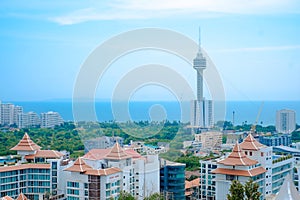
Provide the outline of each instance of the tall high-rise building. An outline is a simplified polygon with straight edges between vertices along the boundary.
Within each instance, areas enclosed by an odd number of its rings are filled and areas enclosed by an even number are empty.
[[[10,103],[4,103],[6,104],[1,104],[1,124],[4,125],[10,125],[14,123],[14,105]]]
[[[288,134],[294,131],[296,127],[296,115],[295,111],[291,110],[284,109],[282,110],[277,111],[276,116],[276,131],[280,133],[283,133]]]
[[[19,128],[23,128],[36,127],[40,125],[41,123],[41,121],[37,113],[33,112],[30,112],[26,113],[19,113],[17,119],[17,123],[16,123],[18,127]]]
[[[199,47],[198,52],[196,57],[193,61],[193,67],[197,72],[197,99],[191,101],[191,115],[190,122],[192,127],[205,128],[210,128],[214,125],[213,112],[214,112],[212,100],[205,100],[204,96],[203,95],[203,72],[206,68],[207,64],[206,58],[204,56],[202,52],[201,45],[200,28],[199,31]]]

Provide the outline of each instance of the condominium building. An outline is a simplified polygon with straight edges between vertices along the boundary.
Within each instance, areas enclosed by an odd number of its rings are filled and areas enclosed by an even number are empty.
[[[169,200],[180,200],[185,199],[185,164],[173,162],[164,159],[160,159],[160,192],[164,195],[164,199]]]
[[[10,150],[15,150],[21,156],[21,160],[15,165],[0,167],[0,197],[8,196],[15,198],[22,193],[32,200],[44,200],[46,195],[51,195],[53,199],[82,200],[89,199],[93,200],[104,199],[117,199],[123,190],[130,193],[137,199],[141,200],[150,195],[159,192],[159,161],[157,155],[151,155],[143,156],[131,149],[124,150],[117,142],[112,148],[104,149],[94,149],[90,151],[82,157],[78,158],[75,162],[71,162],[65,159],[65,157],[61,152],[49,150],[43,150],[29,138],[28,134],[25,134],[22,140],[14,147]]]
[[[259,136],[259,142],[267,146],[282,146],[280,145],[286,146],[290,146],[292,144],[291,139],[291,135],[289,134],[284,134],[282,135],[266,136]]]
[[[136,198],[141,200],[151,194],[159,192],[159,161],[157,155],[151,155],[143,156],[131,149],[125,150],[117,143],[112,148],[106,149],[95,149],[91,150],[81,158],[79,158],[65,170],[64,178],[67,182],[66,197],[71,200],[76,199],[110,199],[112,198],[117,199],[122,190],[126,191],[133,195]]]
[[[215,182],[216,175],[210,172],[213,170],[217,168],[217,161],[220,159],[210,159],[208,160],[200,160],[200,199],[213,200],[215,199],[216,193],[216,180]]]
[[[22,113],[18,114],[17,121],[17,127],[20,128],[27,128],[40,126],[41,121],[37,113],[33,112],[29,112],[27,113]]]
[[[260,185],[259,189],[262,194],[261,199],[277,193],[287,174],[293,174],[294,159],[289,155],[286,156],[282,155],[274,155],[272,148],[264,145],[255,140],[253,136],[250,133],[241,144],[236,143],[231,154],[224,159],[222,158],[214,160],[200,161],[200,171],[201,177],[200,192],[203,199],[225,199],[232,180],[238,180],[243,183],[251,178]],[[217,168],[213,170],[212,168]]]
[[[286,133],[290,134],[291,133],[295,130],[296,126],[296,115],[295,111],[291,110],[284,109],[276,112],[276,131],[279,133]]]
[[[50,112],[45,113],[41,113],[41,128],[55,128],[53,127],[58,126],[62,124],[63,123],[63,119],[62,118],[58,112],[48,111]]]
[[[23,138],[15,147],[11,148],[11,150],[15,150],[21,156],[21,160],[19,164],[8,166],[0,167],[0,197],[10,196],[15,199],[22,193],[26,195],[29,199],[36,200],[40,200],[45,199],[44,196],[47,193],[51,193],[54,197],[58,197],[62,195],[57,186],[58,184],[59,172],[63,158],[63,156],[60,152],[48,150],[41,150],[39,146],[34,143],[29,137],[26,133]]]
[[[14,112],[15,111],[14,108],[15,106],[14,105],[10,103],[5,103],[7,104],[0,104],[1,121],[1,125],[10,125],[14,124],[14,115],[15,117]]]
[[[231,181],[235,180],[239,180],[244,185],[250,178],[256,182],[259,186],[259,191],[262,194],[261,199],[264,199],[265,193],[264,189],[265,183],[265,174],[266,170],[258,164],[258,161],[250,159],[246,155],[241,149],[240,145],[237,142],[230,155],[226,158],[218,162],[217,168],[211,172],[217,175],[215,179],[216,183],[216,200],[225,200],[228,193],[229,193],[229,189],[231,184]]]

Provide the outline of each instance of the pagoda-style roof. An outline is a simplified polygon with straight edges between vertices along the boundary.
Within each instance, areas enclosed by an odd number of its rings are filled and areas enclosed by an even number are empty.
[[[113,174],[120,172],[121,172],[121,169],[114,167],[110,167],[112,168],[100,169],[89,169],[85,172],[84,173],[84,174],[96,176],[105,176]]]
[[[28,200],[28,198],[22,193],[20,193],[16,200]]]
[[[253,137],[251,133],[249,133],[249,134],[240,145],[241,149],[246,150],[250,150],[257,151],[262,148],[267,146],[260,143]]]
[[[55,150],[37,150],[37,152],[35,154],[27,155],[26,154],[25,159],[43,158],[50,158],[54,159],[63,157],[65,155],[63,154],[62,153]]]
[[[129,158],[132,158],[132,156],[126,153],[124,149],[120,146],[118,142],[116,142],[116,144],[112,147],[110,151],[105,157],[105,159],[117,160],[121,160]]]
[[[9,150],[24,151],[32,151],[39,150],[41,147],[36,144],[32,141],[27,133],[25,133],[23,137],[18,144],[14,147]]]
[[[258,167],[250,170],[240,170],[232,169],[222,168],[218,168],[212,171],[213,174],[224,174],[228,175],[241,176],[250,177],[257,176],[257,175],[265,173],[267,171],[262,167]]]
[[[85,163],[83,159],[80,156],[74,163],[71,167],[64,169],[66,171],[76,172],[80,172],[82,173],[87,171],[88,170],[92,169],[92,167],[91,167]]]
[[[233,149],[233,150],[228,157],[218,162],[219,163],[224,165],[233,166],[250,166],[254,165],[258,163],[256,160],[253,160],[247,157],[243,151],[241,149],[238,143],[236,143]]]
[[[285,178],[285,179],[279,191],[279,192],[276,197],[275,200],[293,200],[300,199],[300,196],[291,178],[290,174],[288,174]]]

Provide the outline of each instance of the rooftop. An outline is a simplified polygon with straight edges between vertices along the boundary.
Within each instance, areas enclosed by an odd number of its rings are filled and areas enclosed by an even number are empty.
[[[32,151],[39,150],[41,147],[36,144],[32,141],[27,133],[25,133],[22,139],[16,146],[10,149],[10,150],[25,151]]]
[[[2,167],[0,168],[0,172],[4,172],[17,170],[28,169],[50,169],[50,164],[20,164],[22,165],[18,165],[8,166]]]
[[[212,173],[217,174],[221,174],[232,175],[239,176],[252,177],[266,172],[266,170],[262,167],[257,167],[259,168],[254,168],[250,170],[242,170],[230,169],[222,168],[218,168],[212,171]]]
[[[254,165],[258,163],[256,160],[253,160],[247,157],[243,151],[241,149],[240,145],[237,143],[236,143],[232,151],[228,157],[222,160],[221,160],[217,162],[224,165],[233,166],[250,166]]]
[[[244,140],[240,145],[240,147],[244,150],[250,150],[257,151],[261,148],[266,147],[266,146],[260,143],[253,137],[251,133],[244,139]]]

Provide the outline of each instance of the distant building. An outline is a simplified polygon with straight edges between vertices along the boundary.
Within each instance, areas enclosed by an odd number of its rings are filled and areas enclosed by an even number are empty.
[[[237,142],[239,143],[243,141],[244,137],[244,132],[233,132],[235,133],[230,133],[224,134],[227,136],[226,143],[227,144],[235,144]]]
[[[291,135],[289,134],[283,134],[285,135],[269,136],[259,136],[259,142],[267,146],[279,146],[281,145],[286,146],[290,146],[292,142],[291,141]]]
[[[27,113],[19,113],[17,119],[17,123],[16,123],[19,129],[20,128],[27,128],[40,126],[41,122],[41,121],[37,113],[33,112],[29,112]]]
[[[276,131],[279,133],[289,134],[293,132],[295,130],[296,126],[296,115],[295,111],[291,110],[284,109],[282,110],[277,111],[276,116]]]
[[[63,124],[63,120],[58,112],[48,111],[50,112],[45,113],[41,113],[41,128],[54,128],[56,126]]]
[[[160,192],[164,195],[164,199],[169,200],[181,200],[185,199],[185,164],[173,162],[164,159],[160,159]]]
[[[114,144],[118,142],[121,147],[123,146],[124,139],[120,137],[113,137],[104,136],[100,137],[84,141],[85,151],[85,153],[92,149],[106,149],[110,148],[114,146]]]
[[[10,103],[5,103],[7,104],[0,104],[1,121],[1,125],[10,125],[14,124],[14,105]]]
[[[215,132],[211,131],[209,132],[204,132],[200,134],[195,134],[195,141],[201,142],[202,146],[201,149],[211,150],[215,149],[219,149],[221,147],[222,143],[222,132]]]

